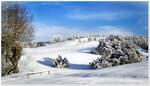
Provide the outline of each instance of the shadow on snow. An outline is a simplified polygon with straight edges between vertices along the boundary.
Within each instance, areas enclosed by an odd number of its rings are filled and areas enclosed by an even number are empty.
[[[68,69],[81,70],[90,70],[90,68],[91,70],[90,65],[82,64],[76,64],[70,63],[70,68]],[[48,58],[50,57],[47,57],[43,58],[43,60],[38,60],[37,62],[43,65],[50,67],[54,67],[53,64],[54,59]]]
[[[37,62],[41,64],[46,66],[53,67],[53,59],[49,58],[50,57],[46,57],[44,58],[42,59],[44,60],[38,60]]]

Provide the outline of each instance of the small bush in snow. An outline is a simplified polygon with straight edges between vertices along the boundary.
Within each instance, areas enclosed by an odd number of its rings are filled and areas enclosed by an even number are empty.
[[[68,62],[67,58],[64,58],[64,59],[59,55],[55,60],[53,64],[54,67],[62,68],[66,68],[70,67],[69,64],[69,60]]]
[[[103,57],[101,58],[97,58],[97,59],[90,63],[88,64],[90,64],[92,69],[99,69],[107,67],[111,67],[112,65],[109,61],[109,60]]]

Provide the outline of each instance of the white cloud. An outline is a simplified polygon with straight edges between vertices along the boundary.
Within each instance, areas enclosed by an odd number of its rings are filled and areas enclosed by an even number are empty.
[[[52,36],[59,35],[60,35],[65,38],[66,37],[72,36],[75,35],[82,35],[84,36],[89,34],[93,34],[108,35],[114,34],[117,35],[130,35],[134,34],[124,28],[116,26],[105,26],[95,27],[95,28],[92,32],[91,30],[89,31],[84,30],[84,31],[78,28],[73,28],[61,26],[52,25],[40,24],[36,24],[39,25],[35,28],[37,29],[35,35],[36,42],[37,41],[41,40],[40,41],[44,40],[42,41],[46,40],[50,40],[54,37]]]
[[[133,33],[125,28],[117,26],[100,26],[99,28],[98,26],[97,32],[102,35],[112,35],[110,34],[119,35],[125,36],[128,35],[133,35]]]
[[[36,40],[49,40],[55,35],[60,35],[64,37],[67,37],[75,35],[83,35],[88,34],[86,32],[78,30],[78,29],[67,27],[53,25],[39,24],[38,25],[36,28],[37,29],[35,33],[35,36]]]
[[[102,20],[106,20],[110,21],[117,20],[130,17],[131,15],[131,13],[126,11],[127,12],[123,11],[115,12],[117,11],[114,12],[110,11],[106,11],[104,12],[90,13],[83,13],[77,12],[69,14],[67,16],[72,19],[83,20],[98,19]]]

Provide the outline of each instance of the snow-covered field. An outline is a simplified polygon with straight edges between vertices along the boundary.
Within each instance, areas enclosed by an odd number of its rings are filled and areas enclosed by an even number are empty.
[[[98,43],[97,41],[85,42],[79,42],[76,40],[73,41],[67,41],[50,45],[44,46],[46,47],[32,48],[28,48],[24,49],[24,54],[19,62],[19,66],[20,72],[19,74],[10,75],[5,77],[2,77],[2,85],[29,85],[39,85],[43,84],[47,85],[47,84],[59,86],[57,85],[90,85],[88,86],[94,85],[92,86],[99,85],[119,85],[123,84],[124,85],[136,85],[144,86],[148,85],[148,62],[149,61],[145,60],[139,63],[130,64],[113,67],[101,69],[99,70],[91,70],[88,63],[101,56],[98,55],[90,54],[90,50],[96,47],[97,47]],[[67,58],[71,64],[71,68],[67,69],[53,68],[52,65],[52,59],[56,59],[58,55],[60,55]],[[40,74],[31,75],[28,79],[26,75],[28,73],[38,73],[36,72],[43,72]],[[140,51],[144,54],[145,58],[148,54],[143,51]],[[48,70],[50,70],[50,74],[47,73]]]

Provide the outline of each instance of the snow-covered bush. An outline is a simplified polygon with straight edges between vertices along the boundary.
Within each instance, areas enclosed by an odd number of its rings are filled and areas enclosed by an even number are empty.
[[[97,58],[97,59],[90,63],[88,64],[90,64],[92,69],[101,69],[107,67],[111,67],[113,65],[108,61],[109,60],[103,57],[101,58]]]
[[[113,66],[121,65],[123,64],[134,63],[142,61],[143,58],[139,51],[137,50],[138,48],[136,44],[132,41],[124,39],[125,38],[118,36],[114,36],[112,35],[110,36],[104,40],[102,40],[100,41],[98,47],[94,50],[96,51],[92,50],[92,53],[99,54],[103,56],[100,58],[98,58],[89,64],[92,66],[90,67],[95,69],[99,68],[103,68]]]
[[[138,36],[133,36],[131,37],[125,37],[125,40],[129,40],[135,43],[138,47],[148,50],[148,37]]]
[[[108,56],[109,55],[113,52],[112,51],[111,47],[108,43],[103,40],[104,41],[100,41],[99,44],[99,45],[96,49],[96,51],[100,52],[99,53],[99,54]]]
[[[69,60],[68,62],[67,58],[64,58],[63,60],[62,56],[59,55],[55,60],[53,64],[54,67],[63,68],[69,68],[70,67]]]

